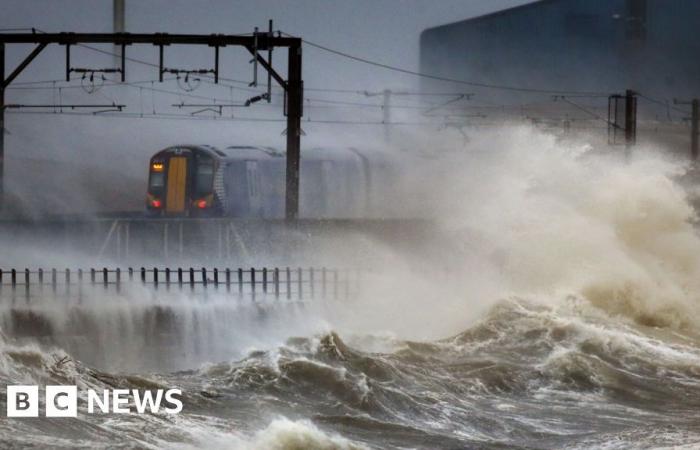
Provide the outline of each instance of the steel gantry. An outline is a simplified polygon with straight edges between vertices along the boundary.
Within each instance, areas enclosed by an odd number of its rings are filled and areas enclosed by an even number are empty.
[[[253,56],[252,62],[255,64],[254,83],[257,84],[257,65],[262,67],[268,72],[268,92],[271,79],[275,80],[285,92],[284,113],[287,118],[287,153],[285,211],[287,220],[298,218],[299,202],[299,185],[301,118],[303,113],[302,41],[299,37],[275,36],[271,29],[267,32],[260,32],[256,30],[253,34],[247,35],[212,34],[208,35],[155,33],[149,34],[119,33],[25,33],[0,34],[0,206],[4,187],[4,134],[5,90],[16,77],[50,44],[57,44],[65,47],[66,57],[66,78],[69,82],[72,69],[70,63],[70,49],[72,45],[103,43],[110,43],[121,48],[120,57],[121,67],[116,70],[121,73],[121,80],[125,82],[126,62],[126,47],[135,44],[149,44],[159,47],[159,80],[162,81],[162,75],[167,69],[164,65],[164,47],[171,45],[202,45],[214,48],[214,82],[217,83],[219,78],[219,49],[228,46],[238,46],[246,48]],[[5,49],[7,44],[37,44],[29,54],[9,75],[5,76]],[[276,47],[287,47],[288,51],[287,79],[284,79],[271,65],[271,50]],[[264,58],[261,53],[267,51],[268,59]]]

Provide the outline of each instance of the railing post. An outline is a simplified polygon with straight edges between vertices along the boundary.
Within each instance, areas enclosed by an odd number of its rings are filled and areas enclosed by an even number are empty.
[[[102,273],[103,271],[103,285],[105,289],[108,287],[108,283],[109,279],[108,274],[108,269],[105,267],[104,266]]]
[[[230,292],[231,273],[231,272],[230,268],[226,268],[225,273],[226,282],[226,286],[227,292]]]
[[[25,268],[25,292],[26,300],[29,300],[30,279],[30,272],[28,268]]]
[[[203,286],[206,287],[207,285],[207,272],[206,268],[202,267],[201,269],[202,279]]]
[[[302,284],[303,280],[303,276],[302,269],[298,267],[297,271],[298,285],[298,296],[300,301],[303,297],[303,288]]]
[[[70,292],[71,276],[70,269],[68,268],[65,269],[65,274],[66,292]]]
[[[314,271],[313,267],[309,267],[309,278],[310,294],[310,298],[314,300],[315,295],[314,276]]]
[[[274,271],[274,276],[273,274],[274,284],[275,298],[279,300],[279,295],[280,291],[279,286],[279,268],[275,266]]]
[[[83,285],[82,287],[83,281],[83,272],[82,268],[78,268],[78,301],[81,302],[82,300],[82,295]]]
[[[243,291],[243,272],[242,268],[239,268],[238,271],[238,286],[239,294],[242,295]]]
[[[146,280],[146,271],[145,267],[141,267],[140,271],[141,275],[141,278],[142,284],[145,284]]]
[[[128,278],[131,283],[133,280],[133,269],[134,268],[130,267],[128,269]]]
[[[170,290],[169,289],[170,285],[170,274],[171,272],[169,267],[166,267],[165,272],[166,289]]]
[[[121,275],[121,270],[120,268],[116,268],[116,289],[118,293],[120,291]]]
[[[286,296],[289,301],[291,298],[291,271],[289,267],[286,267]]]
[[[251,291],[254,297],[255,294],[256,284],[256,277],[255,268],[251,267],[250,272],[250,277]]]
[[[194,288],[195,283],[194,274],[194,270],[191,266],[189,269],[189,275],[190,287],[192,291]]]
[[[219,282],[219,275],[218,268],[214,268],[213,270],[214,282],[215,287],[218,288]]]
[[[268,272],[266,267],[265,266],[262,270],[263,284],[263,293],[266,294],[267,294],[267,288],[268,276]]]
[[[178,271],[178,275],[177,276],[179,288],[182,288],[183,280],[183,272],[181,267],[179,267],[177,273]]]
[[[57,289],[57,272],[55,268],[52,268],[51,275],[52,292],[55,294]]]
[[[345,283],[345,287],[344,292],[345,292],[345,296],[344,301],[345,299],[346,303],[349,298],[350,282],[350,269],[346,269]]]
[[[90,269],[91,273],[91,284],[93,285],[95,284],[96,272],[94,268],[92,268]]]
[[[43,283],[44,279],[43,274],[43,270],[44,269],[40,268],[38,270],[38,278],[40,287],[43,287]],[[1,281],[1,274],[0,276],[0,283]]]
[[[336,300],[338,299],[338,270],[334,268],[333,273],[333,299]]]

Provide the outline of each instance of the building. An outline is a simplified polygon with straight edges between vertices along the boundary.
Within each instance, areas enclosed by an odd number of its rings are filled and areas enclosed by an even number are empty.
[[[698,33],[700,22],[700,0],[541,0],[491,14],[425,30],[420,37],[421,72],[483,83],[540,89],[616,93],[632,88],[651,97],[666,99],[700,97],[700,41]],[[469,87],[479,95],[501,97],[513,93]],[[432,86],[428,80],[425,87]]]

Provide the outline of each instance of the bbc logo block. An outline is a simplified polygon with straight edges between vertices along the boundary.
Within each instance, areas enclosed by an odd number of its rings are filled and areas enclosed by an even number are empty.
[[[39,417],[39,390],[38,386],[25,385],[16,385],[12,386],[7,386],[7,417]],[[77,417],[77,386],[46,386],[45,405],[45,417]]]
[[[38,417],[38,406],[39,391],[38,386],[17,385],[13,386],[7,386],[7,417]]]

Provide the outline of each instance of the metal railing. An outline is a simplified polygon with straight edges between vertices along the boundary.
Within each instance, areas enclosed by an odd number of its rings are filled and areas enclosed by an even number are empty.
[[[0,269],[0,300],[8,290],[14,300],[23,295],[27,301],[42,294],[82,295],[86,289],[109,291],[121,293],[123,289],[138,286],[146,287],[156,291],[177,290],[187,292],[214,290],[233,297],[267,298],[293,300],[329,299],[336,300],[348,300],[359,292],[361,274],[359,270],[292,267],[219,269],[195,268],[129,268],[125,270],[103,268],[50,270],[38,269],[34,270]]]

